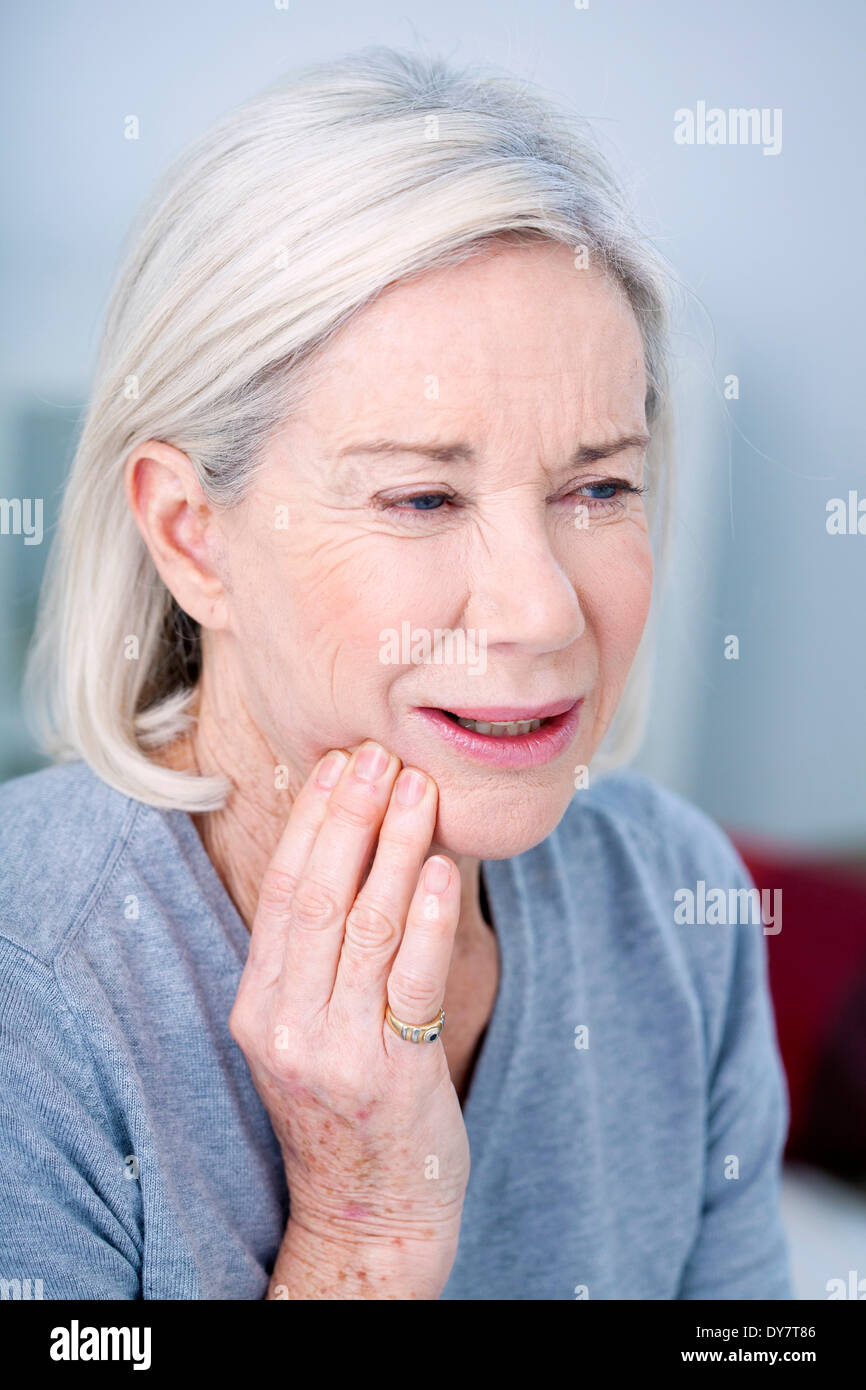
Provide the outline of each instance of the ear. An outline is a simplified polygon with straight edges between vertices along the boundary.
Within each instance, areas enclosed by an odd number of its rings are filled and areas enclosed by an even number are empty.
[[[182,609],[205,628],[220,629],[228,625],[226,586],[220,574],[223,550],[218,516],[205,497],[188,456],[166,442],[150,440],[138,445],[126,460],[124,480],[128,504],[160,576]]]

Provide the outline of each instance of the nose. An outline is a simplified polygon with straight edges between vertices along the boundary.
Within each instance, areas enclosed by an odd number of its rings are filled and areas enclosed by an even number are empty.
[[[513,526],[497,527],[495,535],[486,532],[472,567],[470,604],[472,620],[467,609],[466,624],[486,632],[486,647],[513,645],[531,654],[541,654],[566,648],[581,636],[585,628],[585,619],[574,582],[560,565],[543,524],[530,524],[523,512]]]

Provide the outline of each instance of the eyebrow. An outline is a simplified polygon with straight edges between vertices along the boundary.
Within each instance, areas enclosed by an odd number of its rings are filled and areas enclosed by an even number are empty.
[[[380,439],[362,443],[350,444],[339,451],[337,456],[378,454],[391,455],[417,454],[441,463],[475,461],[477,457],[475,450],[467,443],[460,441],[439,444],[413,443]],[[621,436],[609,441],[593,444],[584,444],[578,447],[568,460],[569,466],[579,466],[612,456],[631,448],[645,448],[650,442],[650,436],[642,431]]]

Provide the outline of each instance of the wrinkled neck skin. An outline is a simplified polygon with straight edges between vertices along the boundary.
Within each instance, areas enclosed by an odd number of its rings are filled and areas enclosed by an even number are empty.
[[[189,732],[161,754],[163,764],[199,775],[224,774],[234,784],[222,809],[191,816],[205,849],[248,930],[252,928],[263,875],[285,829],[293,801],[312,769],[297,766],[290,751],[274,749],[269,743],[251,715],[229,662],[220,662],[215,650],[205,662],[199,685],[195,721]],[[446,851],[433,842],[427,854],[446,853],[461,873],[461,914],[454,946],[454,957],[467,953],[491,931],[480,910],[480,860]],[[275,788],[275,768],[287,767],[288,788]]]

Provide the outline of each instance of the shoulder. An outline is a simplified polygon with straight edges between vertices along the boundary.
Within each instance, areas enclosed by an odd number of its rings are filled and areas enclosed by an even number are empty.
[[[58,764],[12,780],[0,787],[0,939],[48,965],[80,922],[112,873],[142,805],[107,785],[83,761]]]
[[[641,773],[621,769],[599,778],[595,785],[576,793],[555,833],[558,855],[574,904],[575,930],[583,907],[590,906],[597,929],[604,927],[612,961],[640,960],[647,979],[659,973],[679,982],[703,1013],[712,1049],[719,1044],[723,1022],[738,993],[750,993],[758,1002],[766,989],[766,943],[760,919],[754,921],[755,904],[742,899],[755,889],[749,871],[724,829],[695,804]],[[718,898],[738,910],[718,915],[682,912],[683,901],[704,902],[714,890]]]
[[[665,879],[673,872],[685,873],[703,867],[725,874],[746,872],[740,856],[723,828],[698,806],[648,776],[630,769],[620,769],[600,778],[588,790],[576,792],[561,823],[564,838],[569,842],[585,834],[588,820],[610,841],[619,841]]]

